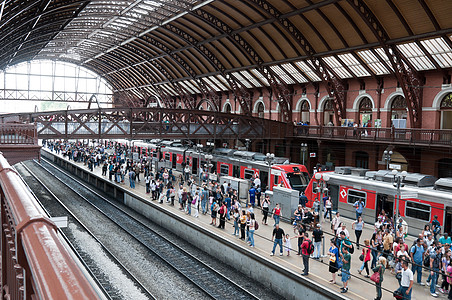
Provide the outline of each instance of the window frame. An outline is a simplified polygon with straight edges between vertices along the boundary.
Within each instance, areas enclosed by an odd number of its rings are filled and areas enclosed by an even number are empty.
[[[404,210],[405,217],[413,219],[422,221],[426,221],[430,222],[432,211],[432,206],[429,204],[414,201],[406,200],[405,207],[405,212]],[[409,202],[410,203],[419,204],[425,206],[429,208],[428,215],[428,220],[424,220],[424,219],[418,217],[408,216],[407,213],[407,209],[410,210],[410,209],[413,210],[424,212],[426,211],[424,210],[412,207],[408,207]]]
[[[230,166],[226,164],[221,164],[220,167],[220,173],[218,174],[223,175],[229,175],[229,170]],[[222,171],[225,169],[228,171],[226,173]]]
[[[364,199],[364,207],[366,207],[367,201],[367,196],[368,193],[365,191],[354,189],[348,189],[347,192],[347,200],[346,198],[347,204],[352,205],[358,200],[356,199],[352,202],[349,201],[350,195],[350,191],[355,192],[357,192],[365,194],[365,197],[363,198],[361,197],[360,199]],[[356,198],[360,196],[356,196],[353,195],[351,196]]]
[[[246,168],[244,170],[244,179],[247,179],[248,180],[252,178],[255,174],[254,170]],[[251,176],[248,179],[247,174],[247,172],[249,176],[250,173],[252,172]]]

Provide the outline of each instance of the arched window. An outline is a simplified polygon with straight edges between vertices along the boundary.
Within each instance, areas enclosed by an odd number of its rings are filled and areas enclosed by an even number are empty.
[[[449,94],[445,95],[441,102],[440,106],[441,112],[441,129],[452,129],[452,93],[447,93]]]
[[[310,106],[308,101],[306,100],[305,100],[301,103],[300,118],[299,120],[302,122],[310,122]]]
[[[407,105],[406,101],[404,97],[400,95],[398,95],[392,100],[391,107],[391,120],[398,119],[407,119]]]
[[[365,97],[361,99],[359,106],[359,115],[361,125],[363,125],[363,126],[369,122],[372,122],[372,111],[373,107],[371,99],[367,97]]]
[[[224,112],[229,113],[231,113],[232,109],[231,105],[229,104],[231,103],[226,103],[224,107]]]
[[[259,118],[264,118],[264,106],[262,102],[260,102],[257,107],[257,113]]]
[[[328,125],[330,122],[334,124],[333,119],[334,119],[334,115],[333,102],[331,99],[327,99],[324,104],[324,109],[323,107],[324,115],[324,125]]]

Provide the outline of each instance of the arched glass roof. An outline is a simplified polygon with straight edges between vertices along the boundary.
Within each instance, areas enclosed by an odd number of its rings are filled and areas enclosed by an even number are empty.
[[[439,71],[452,68],[452,17],[452,1],[436,0],[405,1],[401,0],[299,0],[122,0],[118,1],[96,0],[89,1],[59,0],[48,1],[28,0],[0,0],[1,7],[0,20],[0,69],[31,59],[45,59],[64,60],[85,66],[103,76],[112,86],[114,92],[144,99],[157,95],[163,98],[177,95],[225,91],[235,89],[231,84],[247,88],[258,88],[271,85],[271,81],[288,85],[321,82],[333,79],[344,80],[393,75],[398,72],[394,59],[416,72]]]
[[[8,67],[6,70],[0,72],[0,112],[32,111],[36,109],[40,111],[59,109],[66,109],[69,103],[72,109],[81,108],[87,108],[89,102],[92,101],[92,107],[97,107],[98,103],[103,107],[110,107],[112,103],[112,88],[105,80],[98,75],[84,67],[70,63],[45,60],[33,60]]]

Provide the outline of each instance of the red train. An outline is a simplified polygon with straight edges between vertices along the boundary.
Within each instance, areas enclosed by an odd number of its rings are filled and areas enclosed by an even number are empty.
[[[192,174],[198,175],[200,166],[205,169],[208,164],[207,155],[212,155],[210,161],[211,165],[209,173],[216,174],[221,178],[221,176],[230,176],[243,179],[249,179],[259,177],[263,188],[267,188],[269,172],[269,166],[266,160],[266,156],[261,153],[223,148],[216,148],[210,153],[208,153],[188,147],[184,147],[180,142],[164,141],[157,143],[148,143],[140,141],[131,141],[119,140],[118,142],[131,146],[134,152],[142,156],[151,157],[156,160],[165,162],[165,166],[182,172],[185,165],[190,166]],[[271,168],[271,190],[274,185],[279,185],[300,191],[304,191],[309,182],[310,177],[305,166],[300,164],[290,164],[287,158],[275,157]]]
[[[317,186],[322,179],[318,180],[313,176],[305,192],[310,204],[318,197],[322,198],[329,193],[333,203],[333,211],[338,210],[343,216],[355,218],[355,210],[352,204],[359,199],[363,199],[365,204],[363,218],[365,222],[373,224],[382,209],[392,217],[397,205],[398,191],[393,184],[394,176],[391,170],[370,171],[363,169],[347,167],[339,167],[333,172],[321,172],[322,175],[327,173],[329,178],[327,182],[328,192],[318,193]],[[408,223],[409,233],[417,235],[426,223],[431,223],[436,214],[443,230],[450,232],[451,228],[452,214],[452,178],[445,178],[437,179],[433,176],[414,173],[408,173],[403,182],[404,186],[400,188],[399,209],[399,214]]]

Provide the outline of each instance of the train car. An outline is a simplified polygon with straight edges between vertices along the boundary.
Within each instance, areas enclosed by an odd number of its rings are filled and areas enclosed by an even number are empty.
[[[403,185],[400,189],[400,198],[399,192],[393,184],[394,176],[390,170],[370,171],[364,169],[344,167],[339,167],[333,172],[321,172],[322,175],[328,173],[328,192],[317,190],[318,181],[313,177],[307,187],[305,193],[309,201],[309,206],[317,198],[322,198],[329,194],[333,203],[333,211],[339,211],[344,217],[355,218],[355,209],[353,205],[357,200],[362,199],[366,205],[363,214],[363,218],[366,223],[374,224],[378,215],[383,209],[392,218],[396,209],[398,201],[399,214],[408,224],[409,234],[416,235],[423,229],[425,224],[431,223],[436,214],[443,230],[450,232],[452,217],[452,178],[447,179],[443,178],[438,180],[433,176],[409,172],[403,181]]]
[[[248,179],[259,177],[261,181],[262,187],[267,188],[269,172],[269,167],[265,160],[265,155],[261,153],[248,151],[239,151],[231,149],[221,148],[214,149],[211,154],[183,146],[179,141],[163,141],[157,144],[150,143],[139,141],[135,141],[131,144],[133,152],[139,152],[141,157],[153,157],[153,161],[160,160],[160,165],[180,171],[182,171],[186,165],[190,166],[191,173],[195,175],[199,174],[200,168],[207,169],[208,163],[205,155],[213,155],[210,164],[209,173],[220,176],[230,176],[243,179]],[[281,185],[287,188],[295,189],[301,192],[305,189],[309,182],[309,175],[305,166],[298,164],[290,164],[287,158],[275,157],[272,167],[270,177],[270,190],[276,185]]]

